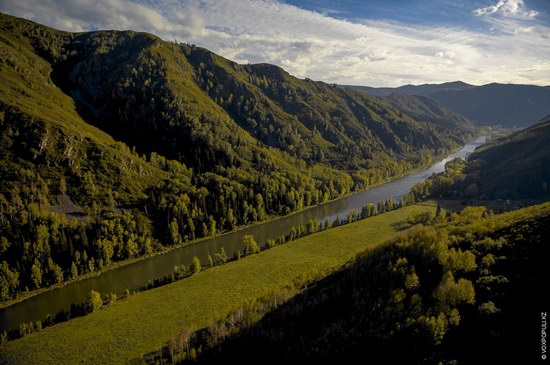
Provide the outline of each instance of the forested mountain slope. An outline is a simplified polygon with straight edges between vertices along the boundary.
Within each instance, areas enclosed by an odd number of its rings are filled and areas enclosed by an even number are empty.
[[[424,121],[456,130],[461,130],[467,132],[474,130],[474,126],[473,122],[461,115],[453,112],[437,101],[423,96],[393,93],[382,98],[395,108],[403,113],[408,115],[418,120]]]
[[[550,172],[550,117],[545,120],[533,126],[507,136],[499,138],[484,145],[470,156],[467,162],[458,160],[449,162],[445,172],[436,175],[416,186],[413,190],[417,196],[447,196],[497,198],[507,199],[514,198],[544,198],[549,196]]]
[[[459,145],[471,132],[415,120],[377,98],[317,82],[296,79],[278,67],[267,65],[239,65],[193,45],[167,43],[152,35],[130,31],[62,32],[22,19],[0,14],[0,172],[3,178],[0,184],[0,299],[9,299],[19,292],[47,286],[107,267],[113,262],[148,254],[168,246],[264,219],[270,215],[285,214],[363,188],[412,169]],[[68,214],[67,207],[77,206],[80,214]]]
[[[514,197],[515,196],[539,197],[549,194],[548,185],[550,181],[550,118],[546,118],[546,120],[533,126],[510,135],[493,141],[472,154],[469,159],[472,163],[471,174],[476,174],[480,177],[478,185],[482,187],[482,191],[488,195],[503,194]]]
[[[253,141],[254,145],[274,147],[312,164],[317,162],[339,168],[357,170],[410,159],[413,151],[446,149],[451,145],[449,134],[456,139],[463,137],[462,133],[415,121],[407,116],[400,116],[386,104],[375,98],[351,91],[345,91],[320,82],[296,79],[278,67],[270,65],[238,65],[197,46],[169,44],[150,36],[125,32],[95,32],[77,36],[66,51],[77,54],[59,65],[60,69],[72,69],[67,80],[62,80],[67,90],[83,99],[96,117],[90,119],[117,137],[145,152],[154,151],[179,160],[201,171],[251,160],[251,156],[233,153],[229,147]],[[238,138],[237,133],[247,131],[253,138]]]
[[[241,330],[225,336],[224,329],[229,328],[237,313],[210,327],[195,346],[204,345],[199,363],[236,362],[241,363],[299,361],[356,361],[359,357],[371,362],[421,364],[454,363],[464,364],[501,362],[532,363],[540,359],[540,314],[549,303],[540,290],[549,274],[546,258],[550,252],[547,240],[550,224],[550,203],[494,216],[481,207],[469,207],[459,214],[437,217],[432,225],[415,229],[384,245],[361,255],[347,267],[333,274]]]

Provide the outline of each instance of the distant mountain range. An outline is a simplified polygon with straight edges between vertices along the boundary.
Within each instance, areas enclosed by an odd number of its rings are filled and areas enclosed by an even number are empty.
[[[360,91],[366,92],[370,94],[382,97],[395,93],[424,96],[428,96],[438,92],[447,91],[457,91],[475,88],[476,86],[459,81],[451,82],[439,84],[405,85],[393,88],[389,87],[383,87],[377,88],[366,86],[358,86],[346,85],[345,87],[353,88]]]
[[[454,112],[463,115],[479,125],[501,125],[505,127],[524,127],[534,124],[550,113],[550,87],[527,85],[501,84],[495,83],[479,86],[472,85],[459,81],[440,84],[408,85],[395,88],[375,88],[364,86],[347,86],[347,87],[381,97],[385,97],[393,93],[424,96],[436,100]]]

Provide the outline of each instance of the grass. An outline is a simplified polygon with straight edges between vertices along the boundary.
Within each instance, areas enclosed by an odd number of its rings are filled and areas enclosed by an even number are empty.
[[[90,315],[66,322],[11,342],[0,348],[0,363],[12,364],[91,363],[120,363],[134,361],[142,362],[142,355],[159,347],[178,332],[181,327],[201,328],[226,315],[248,300],[259,297],[302,276],[317,272],[326,273],[341,266],[367,247],[377,245],[397,235],[410,213],[436,209],[432,203],[407,207],[344,226],[317,233],[227,265],[204,271],[187,279],[135,295]]]

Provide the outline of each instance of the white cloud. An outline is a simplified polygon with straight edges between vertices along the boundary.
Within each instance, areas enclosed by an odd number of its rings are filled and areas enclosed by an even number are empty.
[[[508,17],[515,17],[519,18],[532,19],[536,17],[540,12],[533,10],[528,10],[525,5],[523,0],[500,0],[497,4],[483,8],[479,8],[473,11],[473,14],[477,16],[486,16],[496,14]]]
[[[154,33],[168,40],[176,39],[183,42],[195,43],[238,62],[266,62],[280,65],[295,76],[345,84],[359,84],[377,86],[394,86],[409,83],[440,82],[460,79],[475,84],[499,82],[550,84],[550,27],[540,24],[531,24],[527,28],[519,18],[493,17],[485,18],[496,31],[490,32],[476,31],[453,27],[422,27],[379,21],[367,21],[361,24],[332,18],[322,14],[304,10],[272,0],[261,1],[245,0],[142,0],[141,4],[128,0],[2,0],[0,10],[66,30],[79,31],[98,28],[115,29],[130,29]]]

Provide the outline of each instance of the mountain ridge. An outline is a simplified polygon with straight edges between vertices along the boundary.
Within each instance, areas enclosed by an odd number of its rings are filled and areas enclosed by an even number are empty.
[[[439,102],[454,112],[462,115],[480,125],[501,125],[505,127],[524,127],[534,124],[550,112],[550,86],[493,83],[477,86],[458,81],[440,84],[408,85],[395,88],[376,88],[357,86],[342,86],[384,97],[396,92],[412,95],[426,96]]]

